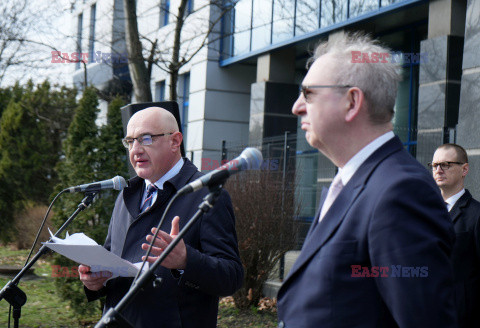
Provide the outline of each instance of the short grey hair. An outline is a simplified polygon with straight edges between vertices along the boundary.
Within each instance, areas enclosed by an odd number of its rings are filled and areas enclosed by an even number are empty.
[[[370,63],[361,63],[353,61],[353,52],[360,52],[361,54],[384,53],[391,53],[390,49],[384,46],[380,45],[378,41],[371,38],[370,36],[356,32],[358,33],[346,33],[342,35],[337,35],[329,41],[323,42],[318,45],[312,58],[308,61],[307,66],[311,64],[318,58],[324,55],[330,55],[336,63],[336,76],[332,82],[341,85],[348,85],[357,87],[363,91],[367,105],[370,121],[374,124],[382,124],[390,122],[393,117],[398,84],[401,79],[401,66],[397,63],[391,61],[391,55],[386,62]]]

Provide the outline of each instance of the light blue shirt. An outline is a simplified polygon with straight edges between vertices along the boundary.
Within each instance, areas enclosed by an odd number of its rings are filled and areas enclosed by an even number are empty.
[[[363,148],[350,159],[343,168],[339,168],[338,174],[339,174],[342,181],[343,186],[345,186],[358,169],[364,162],[367,158],[383,145],[390,140],[395,136],[393,132],[389,131],[371,142]]]
[[[155,183],[158,189],[163,190],[163,187],[164,183],[178,174],[183,166],[184,162],[183,158],[180,158],[180,160],[164,175],[158,180]],[[157,198],[157,192],[154,192],[152,200],[152,204],[154,204]],[[142,205],[146,198],[147,188],[145,188],[145,189],[142,200]],[[153,183],[149,180],[145,178],[145,182],[146,186]]]

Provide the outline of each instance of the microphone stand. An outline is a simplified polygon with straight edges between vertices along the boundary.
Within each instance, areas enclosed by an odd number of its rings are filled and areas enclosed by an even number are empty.
[[[47,253],[49,249],[44,244],[37,253],[22,269],[15,277],[15,278],[7,283],[0,292],[0,300],[5,299],[13,308],[14,328],[19,328],[19,319],[21,316],[21,307],[26,303],[27,299],[26,294],[17,286],[23,276],[36,262],[41,256]],[[91,204],[98,192],[87,192],[85,198],[81,201],[76,210],[60,228],[54,235],[56,238],[70,224],[77,215]]]
[[[221,191],[222,185],[218,185],[209,187],[210,192],[204,198],[203,202],[198,206],[198,210],[179,233],[172,241],[149,269],[142,273],[138,279],[134,283],[129,290],[116,306],[109,309],[101,319],[95,326],[95,328],[133,328],[134,326],[125,319],[120,313],[133,299],[143,287],[148,283],[152,283],[154,288],[158,288],[162,282],[162,278],[156,276],[154,273],[156,269],[160,264],[170,253],[174,249],[178,243],[193,225],[203,214],[208,212],[214,205]]]

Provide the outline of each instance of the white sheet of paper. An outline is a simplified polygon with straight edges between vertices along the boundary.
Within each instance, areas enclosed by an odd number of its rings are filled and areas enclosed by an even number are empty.
[[[141,264],[142,263],[134,264],[106,250],[103,246],[99,245],[93,240],[82,233],[77,233],[62,239],[51,236],[54,242],[43,243],[48,247],[58,253],[78,263],[90,266],[92,272],[109,271],[113,273],[113,276],[132,277],[136,276]],[[148,265],[145,265],[144,270],[148,269]]]

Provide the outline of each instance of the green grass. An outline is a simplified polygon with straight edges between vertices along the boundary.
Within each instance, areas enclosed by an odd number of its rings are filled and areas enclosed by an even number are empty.
[[[34,266],[35,279],[25,275],[18,286],[27,296],[27,303],[23,306],[20,321],[20,327],[27,328],[59,328],[63,327],[74,328],[82,328],[93,327],[101,319],[101,314],[77,318],[67,302],[62,301],[55,291],[54,279],[63,279],[50,277],[52,272],[49,256],[44,256]],[[227,299],[221,302],[219,309],[218,328],[242,328],[247,327],[268,328],[277,326],[276,314],[270,310],[260,311],[256,309],[241,311],[235,308],[231,300]],[[17,251],[4,246],[0,246],[0,265],[8,265],[23,266],[29,251],[25,250]],[[7,327],[9,306],[8,302],[0,300],[0,327]],[[0,289],[14,277],[0,277]],[[10,325],[13,327],[13,320]]]
[[[222,328],[231,328],[236,327],[241,328],[245,327],[264,328],[273,328],[277,327],[277,318],[276,314],[269,311],[259,311],[255,309],[241,311],[236,308],[232,305],[221,304],[219,308],[219,314],[218,318],[217,327]]]
[[[54,279],[62,279],[60,278],[51,278],[51,268],[48,256],[39,260],[34,266],[35,276],[33,280],[31,275],[25,275],[20,282],[18,287],[27,294],[27,302],[22,308],[20,320],[20,327],[36,328],[85,327],[93,327],[100,318],[100,313],[96,316],[87,317],[78,319],[74,315],[67,302],[63,302],[55,292]],[[0,249],[0,265],[8,265],[23,266],[28,252],[24,250],[18,251],[11,250],[7,247],[2,246]],[[7,327],[8,321],[9,303],[4,300],[0,300],[0,327]],[[3,286],[14,277],[0,277],[0,285],[3,289]],[[13,321],[11,321],[11,327],[13,327]]]

